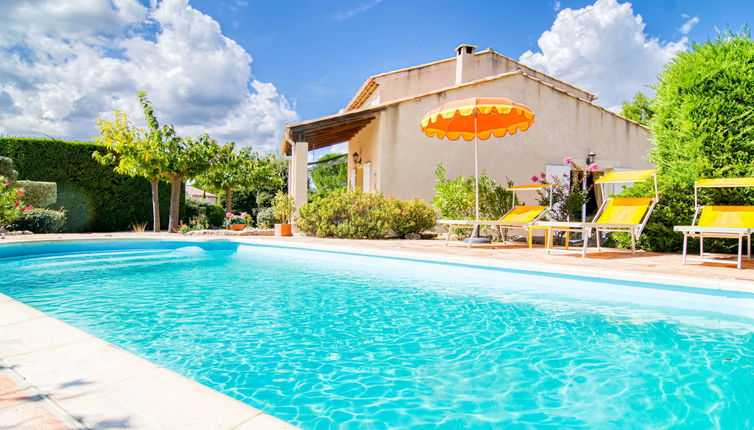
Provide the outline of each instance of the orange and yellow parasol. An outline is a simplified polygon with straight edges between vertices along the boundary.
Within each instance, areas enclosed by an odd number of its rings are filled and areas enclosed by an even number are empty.
[[[527,131],[534,121],[534,114],[529,107],[512,101],[506,98],[488,98],[477,97],[448,102],[424,115],[420,123],[422,131],[429,137],[445,138],[454,141],[461,138],[467,141],[474,140],[475,166],[476,220],[479,221],[478,154],[478,139],[487,140],[492,136],[501,138],[508,134],[512,135],[519,131]]]

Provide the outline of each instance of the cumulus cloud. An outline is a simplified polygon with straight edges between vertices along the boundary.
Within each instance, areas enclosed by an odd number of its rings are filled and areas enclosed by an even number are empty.
[[[136,91],[146,90],[162,123],[173,123],[181,134],[194,135],[205,132],[219,140],[234,140],[240,145],[250,145],[269,153],[278,147],[283,124],[297,120],[297,114],[271,83],[260,82],[252,78],[250,55],[234,41],[224,36],[218,23],[189,5],[187,0],[164,0],[146,7],[135,0],[85,0],[74,2],[51,0],[24,2],[0,0],[4,14],[0,15],[0,118],[0,133],[8,135],[38,136],[42,135],[87,140],[97,134],[96,117],[110,118],[116,108],[129,113],[137,123],[144,123],[136,98]]]
[[[681,16],[688,20],[679,28],[679,32],[685,35],[686,35],[691,31],[694,26],[700,22],[700,19],[697,17],[689,17],[689,16],[685,14]]]
[[[559,12],[551,28],[543,33],[538,41],[539,52],[526,51],[519,59],[524,63],[598,95],[598,103],[614,111],[619,111],[621,102],[631,98],[638,91],[648,92],[647,86],[655,83],[662,66],[678,52],[686,49],[687,41],[685,37],[677,41],[661,41],[646,34],[642,16],[634,13],[630,3],[619,3],[615,0],[598,0],[593,4],[580,9],[565,8]]]

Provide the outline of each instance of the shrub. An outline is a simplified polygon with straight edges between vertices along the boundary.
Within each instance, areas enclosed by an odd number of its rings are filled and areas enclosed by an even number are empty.
[[[0,175],[0,230],[8,226],[14,222],[21,214],[21,212],[32,208],[26,206],[22,200],[23,194],[20,189],[15,187],[8,178]]]
[[[416,198],[408,201],[394,200],[397,207],[398,214],[393,218],[394,222],[392,228],[393,232],[399,236],[404,237],[409,234],[417,234],[433,228],[436,224],[436,214],[434,210],[421,199]]]
[[[301,207],[297,225],[305,233],[321,237],[330,237],[364,239],[374,239],[407,234],[421,231],[434,226],[434,215],[431,208],[419,200],[404,202],[391,198],[386,198],[377,193],[365,193],[358,189],[353,191],[337,190],[326,196],[320,197]]]
[[[754,175],[754,127],[751,122],[754,116],[754,45],[749,33],[739,35],[725,34],[716,40],[693,45],[688,52],[681,52],[667,64],[656,87],[656,96],[651,105],[653,113],[649,125],[655,147],[650,151],[650,158],[660,170],[658,177],[660,200],[639,243],[644,249],[656,251],[676,251],[680,249],[683,236],[672,231],[674,225],[688,224],[693,218],[693,182],[700,178],[750,176]],[[754,205],[754,192],[750,189],[724,189],[720,190],[706,190],[700,195],[703,204],[727,204]],[[648,196],[654,194],[644,184],[633,187],[622,194],[626,196]],[[715,250],[715,244],[711,240],[709,248],[705,240],[705,249]],[[732,244],[728,241],[720,249],[725,249]]]
[[[206,220],[211,226],[216,227],[220,227],[224,226],[225,220],[225,211],[223,207],[219,205],[215,204],[216,205],[209,205],[205,207],[204,213],[206,216]]]
[[[449,219],[475,219],[475,177],[461,175],[454,179],[447,179],[444,164],[439,164],[434,172],[438,181],[435,188],[436,194],[432,201],[433,206],[439,210],[442,217]],[[483,171],[479,178],[479,196],[480,218],[485,219],[498,219],[511,209],[512,205],[513,194],[504,187],[488,177],[487,172]],[[506,186],[511,186],[512,182],[508,181]]]
[[[50,139],[0,137],[0,155],[12,158],[20,177],[30,180],[53,182],[57,183],[57,201],[52,207],[56,209],[65,208],[67,217],[65,231],[126,231],[132,221],[151,219],[151,198],[149,182],[142,178],[130,177],[113,172],[112,167],[100,165],[92,156],[93,152],[102,149],[99,145],[91,143],[65,141]],[[161,211],[163,222],[167,223],[169,200],[169,189],[162,183],[161,190]]]
[[[11,230],[27,230],[32,232],[41,234],[46,233],[57,233],[62,232],[66,222],[66,215],[64,211],[60,211],[36,208],[23,212],[21,215],[11,226]]]
[[[16,182],[17,187],[22,187],[25,195],[25,202],[30,205],[36,208],[45,208],[54,205],[57,199],[57,184],[53,182],[31,181],[21,180]]]
[[[0,157],[0,176],[2,176],[7,180],[12,183],[16,182],[17,176],[17,171],[13,167],[13,162],[11,158],[5,157]]]
[[[272,228],[276,221],[276,218],[274,213],[274,209],[271,207],[267,207],[260,210],[257,214],[256,223],[259,228]]]

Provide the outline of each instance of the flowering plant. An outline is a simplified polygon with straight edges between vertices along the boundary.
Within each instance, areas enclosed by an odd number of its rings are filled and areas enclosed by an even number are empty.
[[[247,224],[248,218],[249,220],[249,216],[245,211],[239,215],[233,214],[231,211],[226,214],[226,220],[225,222],[226,226],[230,226],[240,224]]]
[[[32,205],[25,205],[23,199],[25,196],[23,188],[16,188],[5,176],[0,176],[0,229],[6,228],[17,219],[20,217],[21,213],[32,209]]]
[[[531,178],[533,182],[544,184],[549,183],[554,185],[549,191],[545,190],[539,192],[539,204],[545,206],[549,205],[550,201],[550,192],[552,193],[552,202],[553,206],[548,215],[549,219],[555,221],[568,221],[579,218],[584,205],[587,203],[592,185],[586,186],[588,175],[598,170],[598,165],[595,163],[589,165],[585,172],[578,166],[574,162],[573,157],[567,157],[562,161],[572,167],[570,173],[564,173],[562,178],[552,174],[548,181],[544,172]]]

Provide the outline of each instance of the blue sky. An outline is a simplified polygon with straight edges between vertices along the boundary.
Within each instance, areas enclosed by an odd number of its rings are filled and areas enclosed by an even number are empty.
[[[403,1],[398,0],[337,2],[287,1],[283,2],[222,0],[193,0],[192,5],[212,16],[222,25],[224,33],[244,46],[254,57],[253,71],[257,79],[272,82],[296,107],[303,120],[334,113],[344,106],[367,77],[374,74],[450,57],[458,43],[477,44],[481,50],[488,47],[517,60],[526,50],[536,50],[539,36],[551,27],[559,11],[565,8],[580,9],[593,1]],[[701,1],[644,0],[631,2],[635,12],[643,17],[647,34],[662,40],[677,40],[685,36],[678,30],[694,16],[700,20],[686,36],[693,41],[715,37],[717,28],[738,29],[754,19],[754,2],[748,0],[719,2]]]
[[[220,141],[233,140],[242,146],[250,145],[265,153],[278,151],[283,125],[336,113],[344,107],[368,76],[450,57],[458,44],[467,43],[494,50],[599,95],[598,104],[617,111],[621,102],[654,83],[662,65],[695,42],[715,37],[718,29],[739,30],[754,20],[753,0],[699,1],[662,0],[504,1],[443,1],[357,0],[346,2],[309,1],[215,0],[0,0],[0,135],[54,137],[87,141],[97,134],[96,118],[111,118],[114,110],[125,111],[138,127],[145,125],[135,92],[146,90],[162,122],[174,124],[183,136],[206,132]]]

